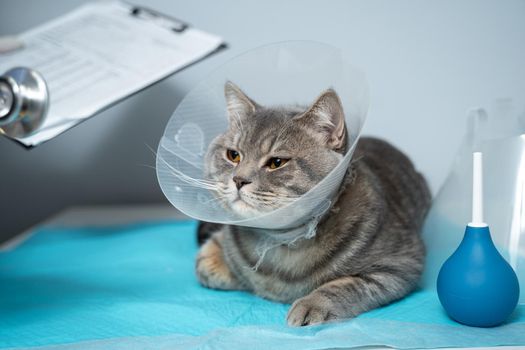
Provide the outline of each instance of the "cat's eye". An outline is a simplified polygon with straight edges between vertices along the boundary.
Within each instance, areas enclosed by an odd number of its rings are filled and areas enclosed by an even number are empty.
[[[270,158],[267,164],[267,166],[271,169],[276,169],[282,166],[288,162],[288,159],[287,159],[275,157],[274,158]]]
[[[239,153],[237,151],[228,149],[226,153],[227,157],[231,162],[235,163],[239,163],[241,158]]]

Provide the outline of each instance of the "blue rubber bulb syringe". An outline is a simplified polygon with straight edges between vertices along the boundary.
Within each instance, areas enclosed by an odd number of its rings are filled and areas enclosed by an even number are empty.
[[[444,263],[439,273],[437,281],[437,292],[442,305],[450,317],[460,323],[471,326],[484,327],[492,327],[502,324],[510,315],[516,307],[519,296],[519,286],[517,277],[513,269],[500,254],[492,241],[488,225],[483,221],[482,160],[482,153],[476,151],[473,155],[473,188],[472,221],[467,225],[463,239],[456,251]]]

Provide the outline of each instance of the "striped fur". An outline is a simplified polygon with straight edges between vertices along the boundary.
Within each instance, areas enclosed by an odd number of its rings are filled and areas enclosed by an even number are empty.
[[[199,227],[199,237],[203,244],[197,258],[196,271],[200,282],[209,288],[247,290],[264,298],[292,304],[286,320],[290,326],[301,326],[354,317],[361,313],[401,298],[414,289],[423,270],[425,251],[419,232],[430,203],[430,194],[424,178],[416,171],[408,158],[398,150],[384,141],[373,138],[362,138],[359,142],[352,162],[334,204],[317,226],[317,233],[314,238],[301,240],[291,245],[281,245],[269,250],[257,270],[252,268],[258,260],[257,248],[263,240],[271,239],[275,232],[253,228],[203,223]]]

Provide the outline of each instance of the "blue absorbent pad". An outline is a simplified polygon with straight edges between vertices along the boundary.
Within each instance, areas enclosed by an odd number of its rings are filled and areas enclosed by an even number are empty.
[[[244,292],[216,291],[199,286],[194,273],[195,256],[198,249],[195,236],[196,222],[146,223],[120,227],[67,229],[41,228],[24,244],[12,251],[0,254],[0,349],[38,347],[44,349],[230,349],[318,349],[381,345],[404,348],[468,347],[510,345],[525,345],[525,306],[520,305],[507,323],[499,327],[487,329],[462,326],[446,318],[434,290],[420,290],[394,304],[369,312],[351,320],[320,326],[291,328],[286,325],[285,318],[289,305],[272,302]]]

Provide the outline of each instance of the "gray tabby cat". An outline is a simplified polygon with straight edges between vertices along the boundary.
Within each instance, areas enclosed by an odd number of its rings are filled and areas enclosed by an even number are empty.
[[[292,304],[287,316],[287,323],[292,326],[302,326],[349,318],[399,299],[414,289],[423,270],[425,251],[419,232],[430,204],[430,193],[425,181],[405,155],[384,141],[363,137],[359,142],[346,175],[332,206],[318,223],[315,237],[275,246],[267,252],[257,269],[253,269],[260,258],[257,250],[261,243],[274,239],[277,243],[282,232],[237,226],[201,223],[199,227],[199,241],[203,244],[197,256],[196,270],[199,281],[206,287],[227,290],[246,290],[268,299]],[[232,210],[247,215],[270,211],[307,192],[335,167],[347,150],[347,133],[342,105],[335,91],[325,90],[309,108],[289,107],[270,108],[258,105],[229,81],[224,87],[230,121],[228,131],[214,140],[207,153],[207,177],[224,185],[227,190],[221,201]]]

